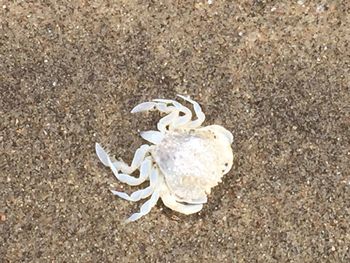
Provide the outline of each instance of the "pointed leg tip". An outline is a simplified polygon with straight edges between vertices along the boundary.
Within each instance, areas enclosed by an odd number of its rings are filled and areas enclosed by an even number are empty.
[[[124,219],[124,224],[129,224],[133,222],[134,222],[140,218],[139,216],[136,216],[136,213],[130,216],[130,217],[125,220]]]
[[[155,109],[156,103],[152,102],[145,102],[141,103],[135,106],[131,111],[131,113],[135,113],[147,111]]]
[[[95,148],[96,150],[100,148],[102,148],[100,144],[96,142],[95,144]]]
[[[122,225],[127,225],[131,223],[132,222],[134,222],[128,219],[126,219],[122,221]]]
[[[95,146],[95,150],[97,155],[100,160],[105,166],[109,166],[110,162],[109,157],[107,153],[101,146],[99,143],[96,143]]]
[[[118,195],[120,192],[113,190],[109,190],[111,191],[113,195]]]
[[[177,96],[184,99],[186,97],[184,95],[178,94],[177,95]]]

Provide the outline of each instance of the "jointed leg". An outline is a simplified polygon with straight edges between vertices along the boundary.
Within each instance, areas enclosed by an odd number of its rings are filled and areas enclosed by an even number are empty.
[[[147,159],[142,163],[140,171],[140,177],[138,178],[128,175],[130,174],[119,173],[117,169],[115,168],[110,159],[108,159],[109,163],[109,167],[113,170],[112,171],[118,180],[129,185],[133,186],[138,185],[144,182],[147,178],[149,173],[149,169],[151,168],[151,161],[148,159]]]
[[[191,120],[192,116],[192,112],[188,108],[184,106],[180,103],[176,101],[172,100],[164,99],[156,99],[153,101],[160,102],[166,104],[173,104],[178,111],[184,114],[183,116],[177,116],[177,118],[173,118],[173,121],[169,126],[170,129],[177,128],[186,124]]]
[[[150,179],[150,186],[146,187],[148,188],[143,189],[133,192],[130,196],[127,194],[126,193],[112,190],[112,193],[126,200],[135,202],[140,200],[149,196],[154,192],[156,184],[157,184],[158,174],[156,170],[156,169],[153,168],[149,177]]]
[[[144,131],[140,133],[140,136],[144,139],[154,144],[159,144],[163,138],[164,136],[164,134],[158,131]]]
[[[110,167],[112,171],[117,178],[119,180],[124,183],[131,185],[138,185],[144,182],[148,178],[149,172],[151,168],[152,163],[150,158],[145,159],[145,155],[149,149],[149,145],[144,145],[139,148],[136,152],[131,166],[130,167],[126,164],[122,162],[118,161],[113,164],[111,159],[108,155],[99,144],[96,144],[96,152],[99,158],[104,165]],[[139,179],[126,173],[119,173],[118,169],[129,172],[132,172],[139,168],[140,168],[140,174]]]
[[[121,161],[114,161],[112,162],[115,168],[119,171],[119,170],[125,173],[129,174],[133,173],[136,169],[138,169],[145,157],[149,150],[150,145],[143,145],[137,149],[134,155],[133,160],[131,166],[128,166],[125,162]],[[100,160],[105,166],[109,167],[109,160],[111,159],[107,153],[100,145],[100,144],[96,143],[95,149],[98,156]]]
[[[200,127],[202,123],[203,123],[205,119],[205,115],[202,111],[201,107],[200,106],[197,102],[193,100],[188,97],[187,97],[180,95],[176,95],[183,99],[189,102],[193,105],[195,113],[197,117],[197,119],[188,123],[187,127],[190,128],[195,128]]]
[[[177,202],[191,204],[202,204],[207,203],[207,196],[205,196],[207,195],[203,196],[195,200],[183,200],[179,198],[175,197],[175,199]]]
[[[170,130],[184,125],[191,121],[192,113],[189,109],[178,102],[173,100],[160,99],[156,99],[151,102],[145,102],[140,104],[133,108],[131,112],[134,113],[145,111],[154,110],[156,109],[163,113],[168,113],[168,115],[162,118],[159,122],[157,127],[160,131],[165,132],[167,125]],[[179,116],[180,112],[184,114],[183,116]]]
[[[160,196],[165,206],[166,206],[173,210],[187,215],[199,212],[202,208],[204,204],[183,204],[178,202],[174,195],[172,195],[169,191],[169,189],[165,182],[164,178],[163,177],[159,177],[159,183],[158,188],[161,194]]]
[[[119,197],[128,201],[136,202],[151,195],[154,191],[155,190],[150,187],[150,186],[148,187],[134,192],[130,195],[124,192],[114,191],[116,190],[111,190],[111,192],[115,195],[119,196]]]
[[[149,213],[151,209],[155,206],[159,198],[159,194],[156,190],[152,195],[150,199],[141,206],[140,212],[132,214],[126,221],[127,223],[130,222],[135,221],[145,215]]]
[[[108,161],[110,158],[107,153],[101,146],[100,144],[96,143],[95,145],[95,149],[96,153],[100,160],[104,165],[108,167],[109,165],[109,161]]]
[[[157,188],[158,183],[159,175],[157,168],[153,168],[152,170],[152,174],[150,179],[151,183],[151,186],[153,186],[154,190],[150,199],[141,206],[140,211],[141,212],[135,213],[129,217],[126,221],[127,222],[131,222],[136,220],[149,213],[153,206],[154,207],[155,206],[160,196],[158,191]]]
[[[169,194],[166,194],[161,196],[162,202],[163,200],[164,205],[175,211],[188,215],[189,214],[197,213],[198,212],[202,209],[203,205],[204,204],[185,204],[179,203],[177,202],[175,197]]]
[[[167,104],[165,103],[159,103],[155,101],[151,101],[153,102],[144,102],[137,105],[131,110],[131,113],[135,113],[147,111],[157,110],[163,113],[169,113],[175,110],[175,107],[173,106],[167,106]]]
[[[185,115],[189,115],[191,120],[192,114],[192,113],[188,108],[184,106],[180,103],[174,100],[164,99],[154,99],[153,101],[161,103],[166,105],[170,104],[174,105],[177,110],[184,113]]]
[[[158,130],[162,132],[165,132],[167,130],[167,126],[170,130],[172,128],[172,124],[179,118],[179,113],[177,110],[170,113],[164,117],[160,119],[157,125]]]
[[[136,151],[133,158],[131,165],[129,167],[125,162],[118,160],[114,162],[113,163],[113,164],[118,171],[122,171],[123,173],[132,174],[135,170],[139,168],[149,150],[150,146],[145,144],[146,145],[141,145]]]

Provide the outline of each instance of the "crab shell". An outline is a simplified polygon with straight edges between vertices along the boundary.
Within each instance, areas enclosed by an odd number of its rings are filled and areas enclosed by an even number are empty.
[[[231,169],[233,161],[233,155],[231,147],[233,137],[231,133],[220,125],[212,125],[206,127],[195,129],[180,129],[167,132],[161,142],[151,148],[151,154],[161,171],[165,179],[166,184],[172,194],[173,193],[178,201],[194,204],[206,202],[207,194],[210,194],[211,188],[217,185],[221,180],[222,176],[226,174]]]

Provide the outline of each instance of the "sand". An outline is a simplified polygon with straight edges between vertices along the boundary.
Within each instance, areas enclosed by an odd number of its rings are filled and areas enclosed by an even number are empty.
[[[350,1],[210,1],[116,1],[1,1],[0,14],[0,262],[302,262],[350,262],[350,28]],[[115,179],[111,171],[100,163],[94,152],[94,142],[100,142],[114,155],[130,162],[134,152],[143,142],[137,132],[141,130],[155,129],[159,115],[155,113],[131,115],[130,110],[138,103],[156,98],[175,98],[177,94],[189,95],[201,104],[207,117],[205,125],[220,124],[234,133],[234,165],[221,184],[214,188],[201,213],[188,216],[167,209],[160,200],[150,214],[132,224],[124,225],[123,221],[140,207],[141,203],[130,203],[112,195],[110,189],[133,190]]]

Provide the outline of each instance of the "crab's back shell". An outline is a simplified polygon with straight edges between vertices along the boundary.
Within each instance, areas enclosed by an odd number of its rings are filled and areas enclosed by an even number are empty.
[[[197,130],[186,130],[169,132],[165,135],[163,140],[154,149],[153,154],[156,162],[164,175],[167,185],[172,193],[176,195],[178,199],[187,202],[195,202],[204,198],[209,193],[211,188],[218,184],[221,179],[222,175],[228,172],[232,165],[233,154],[229,141],[208,129],[201,129]]]

